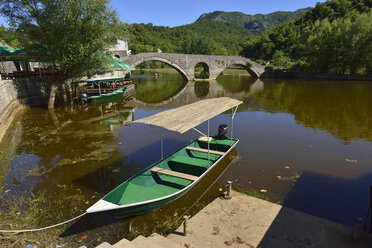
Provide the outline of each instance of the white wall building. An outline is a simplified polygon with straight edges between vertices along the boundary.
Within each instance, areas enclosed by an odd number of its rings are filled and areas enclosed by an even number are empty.
[[[128,41],[122,40],[118,40],[118,41],[117,45],[112,47],[107,50],[116,57],[118,58],[122,58],[127,56],[131,54],[131,52],[132,51],[128,50]]]

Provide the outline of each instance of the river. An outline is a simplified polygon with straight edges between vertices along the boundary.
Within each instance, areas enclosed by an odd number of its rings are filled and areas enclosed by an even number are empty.
[[[215,191],[228,180],[233,180],[236,189],[307,213],[350,226],[354,224],[356,217],[366,217],[369,199],[369,187],[372,181],[372,86],[371,82],[340,81],[256,80],[241,74],[225,75],[212,82],[202,81],[184,83],[180,76],[170,74],[155,78],[149,75],[134,75],[135,90],[133,98],[95,104],[63,106],[51,112],[41,108],[28,109],[16,122],[1,144],[2,158],[0,167],[1,203],[0,218],[17,220],[33,227],[47,225],[76,216],[113,188],[143,168],[160,159],[160,134],[150,129],[127,125],[130,121],[154,114],[161,111],[207,98],[227,96],[244,101],[239,108],[234,121],[234,136],[240,139],[237,149],[238,156],[225,173]],[[198,134],[190,131],[182,135],[166,133],[164,137],[164,155],[171,153]],[[219,124],[226,123],[231,130],[231,113],[225,113],[211,120],[212,133],[216,132]],[[119,221],[108,221],[108,226],[102,225],[92,232],[110,232],[121,227]],[[204,123],[198,129],[206,131],[207,127]],[[84,234],[84,228],[79,228],[79,236]],[[216,192],[209,194],[215,197]]]

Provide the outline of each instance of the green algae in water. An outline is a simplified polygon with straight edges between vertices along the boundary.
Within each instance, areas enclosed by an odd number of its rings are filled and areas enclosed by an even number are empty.
[[[53,224],[64,221],[81,213],[81,209],[85,206],[85,201],[87,197],[83,195],[81,190],[75,186],[71,185],[57,185],[56,190],[51,193],[43,192],[36,194],[37,193],[24,194],[18,197],[10,195],[0,194],[0,207],[6,215],[2,216],[4,217],[13,223],[22,223],[22,228],[36,228],[47,225]],[[67,206],[70,211],[65,211]],[[0,225],[3,228],[9,228],[4,226]]]
[[[81,155],[81,157],[70,158],[66,158],[61,160],[57,163],[57,166],[64,166],[69,165],[80,164],[84,163],[88,161],[100,161],[105,160],[111,158],[112,154],[116,151],[117,151],[117,146],[111,145],[106,144],[102,142],[93,142],[86,146],[90,148],[91,148],[95,149],[94,150],[88,153]]]

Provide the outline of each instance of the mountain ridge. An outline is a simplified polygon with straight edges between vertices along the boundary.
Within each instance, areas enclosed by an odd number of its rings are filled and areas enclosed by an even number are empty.
[[[261,32],[274,27],[281,23],[289,21],[291,19],[295,19],[300,17],[308,11],[312,9],[312,6],[307,8],[302,8],[295,11],[277,11],[267,14],[257,14],[251,15],[236,11],[233,12],[217,11],[207,13],[203,13],[195,22],[198,22],[204,20],[215,20],[233,23],[244,27],[253,32]]]

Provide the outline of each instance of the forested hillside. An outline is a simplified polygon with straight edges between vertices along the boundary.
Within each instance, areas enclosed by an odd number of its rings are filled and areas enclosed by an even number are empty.
[[[240,12],[225,12],[219,11],[205,14],[192,24],[175,27],[154,26],[150,24],[122,24],[124,28],[128,30],[128,38],[132,54],[148,52],[158,52],[196,54],[223,55],[234,55],[239,54],[252,58],[261,63],[281,68],[289,68],[293,70],[317,73],[362,74],[372,74],[372,0],[330,0],[318,4],[312,9],[303,9],[293,12],[276,12],[266,15],[246,15]],[[17,47],[16,32],[0,26],[0,40],[5,42],[12,46]],[[256,35],[245,27],[250,25],[257,26],[251,30],[261,30],[260,25],[266,27],[277,24],[297,16],[302,16],[296,19],[280,24],[276,27]]]
[[[16,38],[16,35],[14,31],[10,29],[6,29],[2,24],[0,27],[0,41],[4,42],[13,48],[18,48],[19,44]]]
[[[279,11],[267,14],[259,14],[251,15],[245,14],[241,12],[232,12],[216,11],[209,13],[205,13],[200,16],[197,21],[208,20],[222,21],[236,24],[240,26],[244,27],[253,32],[259,32],[267,30],[287,21],[297,19],[312,8],[303,8],[292,12],[290,11]]]
[[[315,8],[304,14],[301,18],[279,26],[263,33],[259,36],[247,41],[246,46],[242,54],[260,60],[269,60],[274,66],[303,71],[308,71],[316,73],[360,74],[367,73],[372,74],[372,14],[371,10],[372,4],[372,0],[335,0],[322,3],[318,3]]]
[[[264,15],[263,14],[249,15],[239,12],[228,12],[218,11],[201,15],[197,21],[191,24],[172,28],[160,26],[154,26],[151,24],[134,24],[130,25],[131,33],[130,41],[131,47],[133,53],[152,52],[157,52],[159,48],[163,52],[173,53],[229,55],[235,55],[240,53],[244,49],[243,44],[255,35],[250,30],[255,32],[265,30],[287,21],[301,16],[311,8],[306,8],[291,12],[280,11]]]
[[[130,42],[132,53],[155,52],[159,49],[164,52],[171,53],[202,54],[231,55],[239,54],[243,48],[243,43],[248,39],[252,38],[253,34],[248,30],[238,25],[221,21],[204,20],[191,24],[172,28],[160,26],[154,26],[151,24],[134,24],[130,25],[131,35]]]

